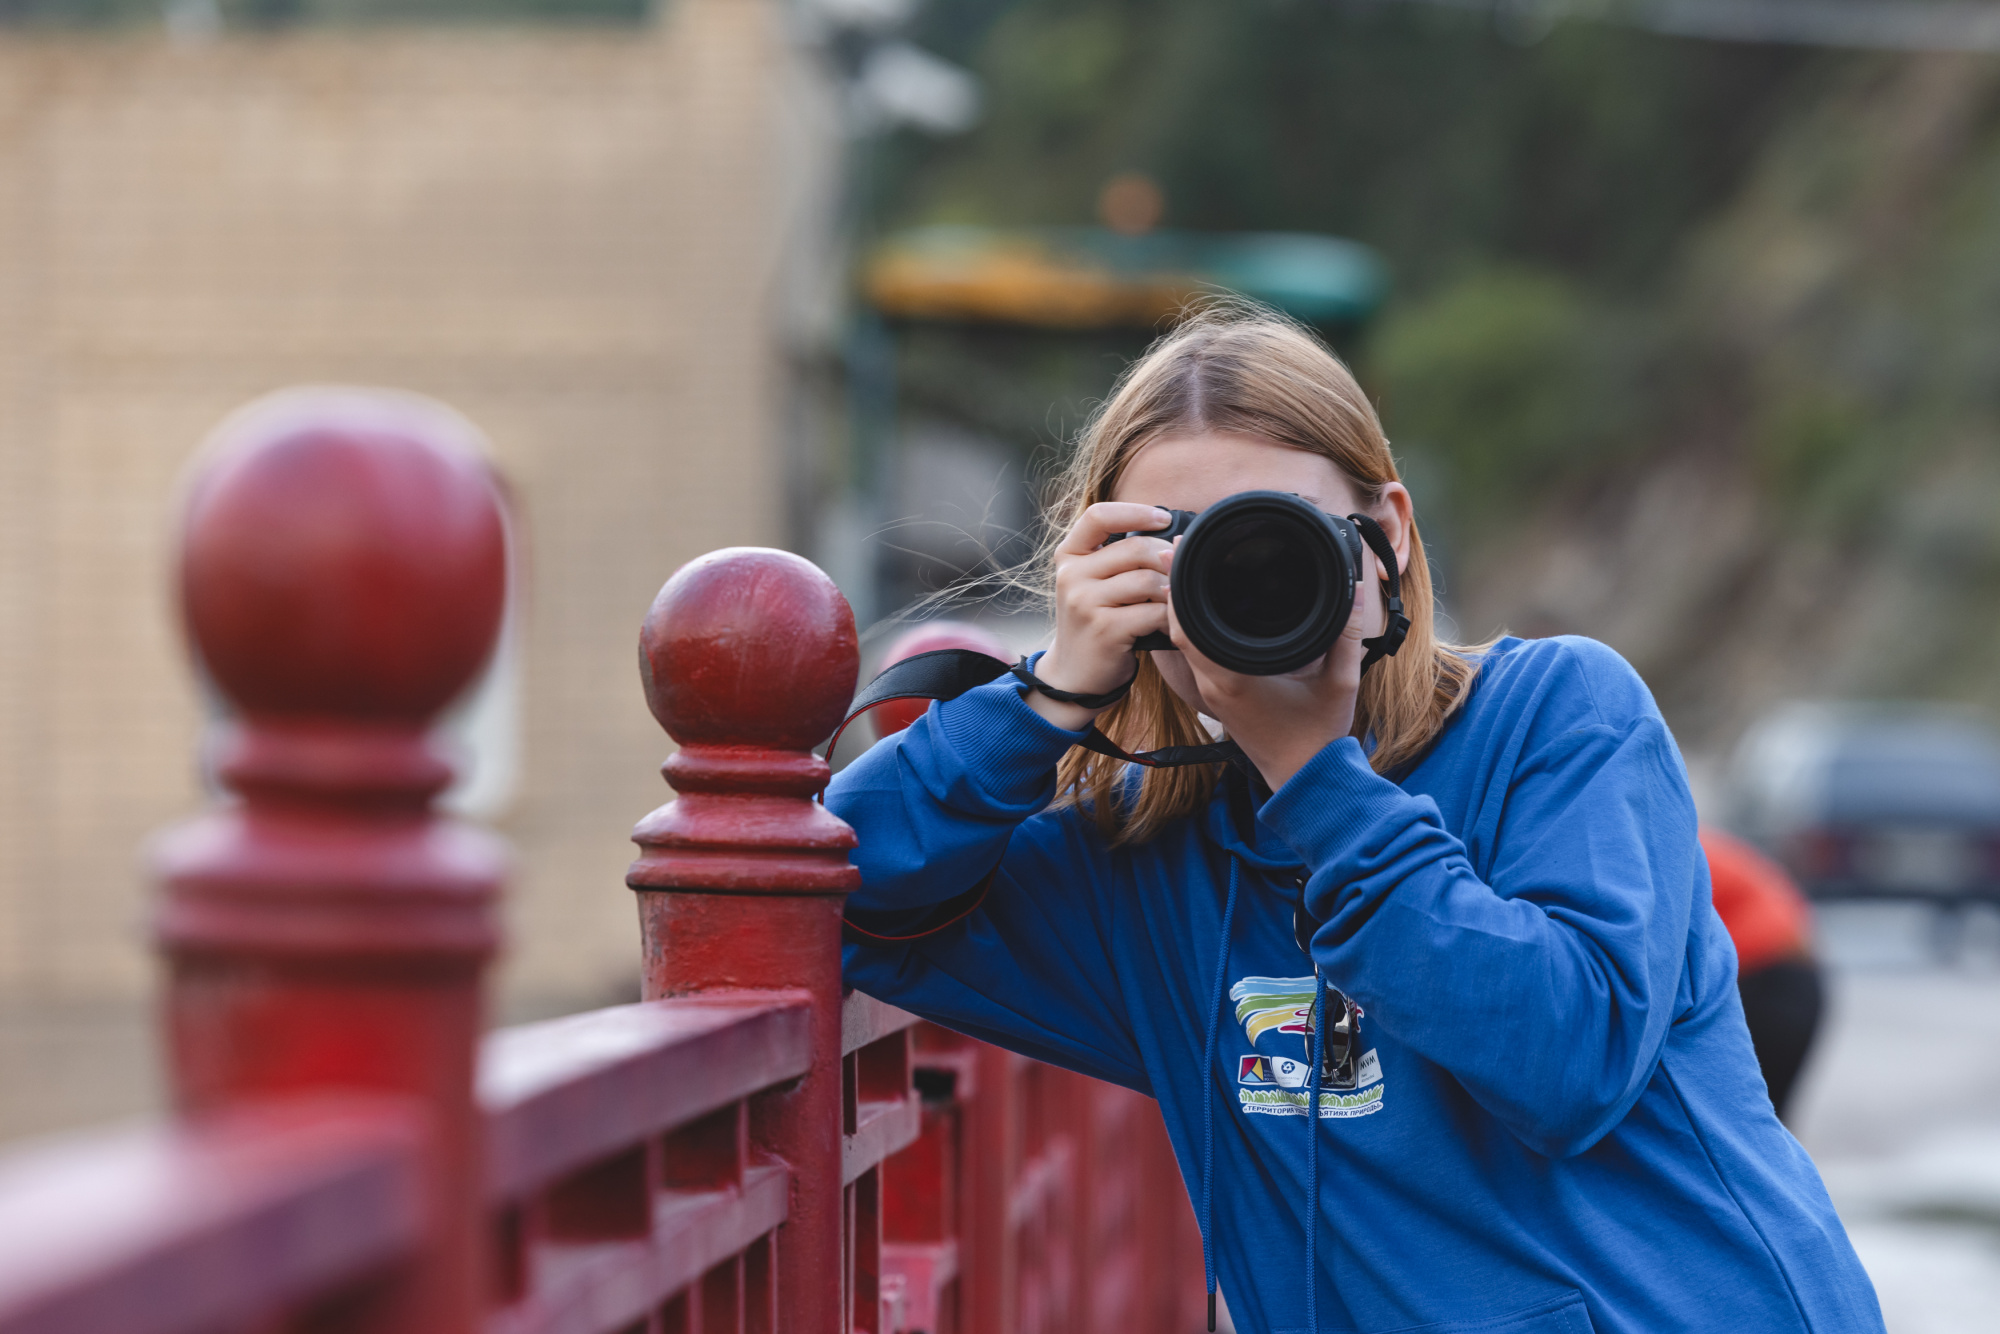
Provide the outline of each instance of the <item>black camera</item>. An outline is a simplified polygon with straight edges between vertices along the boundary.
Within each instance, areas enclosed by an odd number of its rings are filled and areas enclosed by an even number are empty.
[[[1170,594],[1176,616],[1192,644],[1221,667],[1249,675],[1278,675],[1304,666],[1328,652],[1348,622],[1365,565],[1363,523],[1369,546],[1388,548],[1377,527],[1363,516],[1340,517],[1322,512],[1295,494],[1256,489],[1235,494],[1198,513],[1173,510],[1171,523],[1163,529],[1114,534],[1111,542],[1130,536],[1182,538],[1171,569]],[[1151,633],[1134,642],[1135,650],[1173,649],[1166,633]],[[1392,628],[1401,613],[1399,597],[1392,608]],[[1395,581],[1393,553],[1384,568]]]

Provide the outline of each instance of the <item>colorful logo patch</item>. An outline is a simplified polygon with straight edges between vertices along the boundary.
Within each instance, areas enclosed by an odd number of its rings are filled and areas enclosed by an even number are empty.
[[[1380,1110],[1383,1105],[1384,1086],[1379,1080],[1370,1087],[1348,1092],[1320,1091],[1319,1119],[1344,1119],[1367,1115]],[[1245,1113],[1304,1117],[1309,1094],[1305,1090],[1239,1088],[1239,1104]]]
[[[1247,1114],[1307,1116],[1309,1100],[1315,980],[1312,976],[1284,978],[1253,976],[1240,979],[1229,991],[1237,1019],[1251,1045],[1265,1049],[1238,1057],[1239,1107]],[[1382,1109],[1385,1089],[1379,1057],[1372,1048],[1363,1050],[1348,1068],[1351,1073],[1345,1087],[1330,1087],[1323,1081],[1317,1110],[1320,1119],[1342,1119],[1368,1115]],[[1333,1035],[1346,1034],[1349,1020],[1337,1009],[1340,1020]],[[1332,991],[1335,1004],[1346,1005]]]
[[[1230,989],[1229,996],[1236,1004],[1236,1019],[1243,1025],[1249,1042],[1254,1046],[1263,1034],[1273,1031],[1303,1036],[1309,1033],[1315,990],[1313,977],[1277,978],[1252,976],[1243,978]]]
[[[1239,1083],[1246,1086],[1261,1086],[1299,1089],[1307,1087],[1310,1068],[1309,1062],[1284,1057],[1252,1055],[1240,1058]]]

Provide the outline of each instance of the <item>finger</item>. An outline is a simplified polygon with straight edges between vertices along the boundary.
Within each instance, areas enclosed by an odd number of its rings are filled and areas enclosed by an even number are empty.
[[[1171,524],[1171,515],[1161,507],[1128,502],[1099,502],[1085,508],[1057,548],[1059,554],[1082,555],[1100,548],[1115,533],[1163,529]]]
[[[1061,558],[1059,573],[1065,581],[1106,579],[1131,570],[1146,570],[1163,574],[1170,549],[1165,542],[1155,539],[1135,537],[1078,555],[1069,555]]]
[[[1101,628],[1118,640],[1130,642],[1146,634],[1167,629],[1167,606],[1162,602],[1141,602],[1101,609]]]
[[[1168,579],[1164,572],[1157,569],[1135,569],[1107,578],[1093,581],[1077,591],[1076,604],[1106,608],[1151,602],[1162,603],[1168,599]]]

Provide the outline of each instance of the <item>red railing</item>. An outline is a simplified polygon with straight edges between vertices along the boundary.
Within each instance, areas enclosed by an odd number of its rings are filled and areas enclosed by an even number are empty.
[[[675,574],[646,618],[641,651],[648,704],[679,745],[665,769],[679,795],[634,830],[644,1001],[477,1037],[503,852],[491,837],[437,814],[430,803],[451,776],[427,741],[436,714],[470,683],[493,646],[506,593],[507,517],[469,426],[437,406],[400,396],[333,391],[280,395],[231,420],[211,446],[189,492],[180,588],[197,657],[232,715],[209,752],[229,799],[156,844],[168,1057],[178,1112],[169,1124],[42,1145],[0,1159],[0,1334],[529,1334],[1020,1334],[1089,1329],[1194,1330],[1200,1317],[1199,1243],[1151,1101],[981,1045],[840,987],[838,930],[854,833],[812,800],[828,773],[813,751],[845,709],[856,677],[855,627],[839,592],[809,563],[773,550],[716,552]]]

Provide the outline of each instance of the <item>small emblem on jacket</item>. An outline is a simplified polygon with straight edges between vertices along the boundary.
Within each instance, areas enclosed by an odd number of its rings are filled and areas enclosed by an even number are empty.
[[[1244,977],[1229,991],[1230,999],[1236,1003],[1236,1017],[1255,1051],[1238,1058],[1239,1105],[1245,1113],[1303,1117],[1308,1104],[1315,981],[1311,976],[1294,978]],[[1368,1115],[1383,1106],[1384,1083],[1377,1051],[1369,1047],[1351,1061],[1340,1060],[1341,1080],[1322,1079],[1318,1115],[1324,1120]],[[1343,1014],[1334,1032],[1343,1033],[1359,1027],[1357,1006],[1351,1018]],[[1346,999],[1329,989],[1329,1008],[1341,1015]],[[1281,1054],[1280,1046],[1299,1055]],[[1330,1066],[1336,1053],[1328,1051]]]

